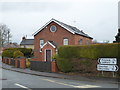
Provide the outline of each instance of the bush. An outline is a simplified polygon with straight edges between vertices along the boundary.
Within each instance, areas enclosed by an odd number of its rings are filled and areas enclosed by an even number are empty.
[[[58,55],[53,58],[56,58],[59,70],[65,72],[72,72],[76,71],[77,73],[77,71],[82,72],[80,71],[85,72],[91,72],[96,70],[97,59],[101,57],[114,57],[118,58],[119,54],[118,56],[118,46],[120,46],[120,44],[98,44],[96,45],[77,46],[63,46],[59,47],[58,51]]]
[[[24,55],[20,50],[19,52],[18,50],[14,52],[13,57],[16,58],[24,57]]]
[[[65,72],[70,72],[72,69],[72,64],[69,59],[59,58],[61,57],[56,56],[57,62],[57,66],[59,67],[60,71]]]
[[[3,51],[9,50],[10,52],[14,52],[12,53],[11,54],[12,58],[13,56],[13,54],[15,51],[21,51],[24,55],[26,58],[31,57],[33,56],[33,52],[32,49],[28,48],[9,48]]]
[[[32,59],[28,58],[26,60],[26,67],[29,68],[30,66],[30,60]]]
[[[79,46],[64,46],[60,47],[58,51],[59,57],[66,58],[83,58],[96,59],[100,57],[118,57],[118,45],[120,45],[120,44],[99,44],[97,45],[93,45]]]
[[[2,57],[8,57],[13,58],[13,51],[8,50],[5,50],[4,52],[3,50]]]

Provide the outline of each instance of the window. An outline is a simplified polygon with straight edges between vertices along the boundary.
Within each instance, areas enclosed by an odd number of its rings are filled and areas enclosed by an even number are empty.
[[[81,44],[79,45],[82,45],[82,41],[84,40],[80,39],[79,43]]]
[[[66,37],[63,41],[63,45],[68,45],[68,39]]]
[[[43,46],[44,42],[44,40],[40,39],[40,52],[42,52],[42,48],[41,47]]]
[[[42,47],[44,43],[44,40],[41,39],[40,42],[40,47]]]
[[[87,41],[86,39],[86,45],[90,44],[89,43],[88,39]]]
[[[53,24],[50,28],[51,33],[52,32],[55,32],[57,29],[58,28],[54,25]]]

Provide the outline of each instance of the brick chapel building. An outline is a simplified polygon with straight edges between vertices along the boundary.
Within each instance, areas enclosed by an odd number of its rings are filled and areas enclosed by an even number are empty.
[[[58,21],[54,19],[52,19],[42,27],[32,35],[34,35],[34,56],[35,56],[37,61],[50,61],[52,60],[52,56],[56,54],[58,50],[58,47],[65,45],[87,45],[92,44],[92,40],[93,38],[86,34],[82,31],[81,31],[75,27],[68,25],[62,22]]]

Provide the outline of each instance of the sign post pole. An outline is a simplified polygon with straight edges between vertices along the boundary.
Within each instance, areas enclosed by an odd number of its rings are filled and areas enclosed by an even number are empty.
[[[116,64],[117,64],[117,58],[99,58],[98,61],[99,65],[98,63],[97,68],[98,71],[102,71],[101,74],[102,72],[102,76],[104,76],[103,70],[104,71],[111,71],[112,72],[112,76],[115,77],[115,73],[113,72],[117,72],[119,68]]]
[[[104,76],[103,70],[102,72],[102,76]]]
[[[114,72],[113,73],[113,77],[115,77]]]

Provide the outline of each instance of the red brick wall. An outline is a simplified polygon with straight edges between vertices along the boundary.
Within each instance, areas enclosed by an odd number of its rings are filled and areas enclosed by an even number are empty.
[[[51,54],[52,52],[52,56],[56,54],[56,48],[54,48],[49,44],[48,44],[44,46],[42,50],[42,61],[45,61],[45,56],[46,50],[52,50]]]
[[[79,42],[80,38],[83,38],[83,45],[85,45],[86,38],[87,39],[88,39],[91,44],[91,40],[87,38],[82,36],[73,34],[70,32],[66,30],[64,30],[64,28],[57,24],[53,22],[50,23],[50,24],[46,26],[43,30],[36,35],[35,34],[34,41],[34,56],[38,58],[37,60],[43,61],[41,60],[43,60],[42,53],[40,53],[40,39],[43,39],[45,44],[48,40],[51,40],[55,42],[60,46],[64,45],[63,44],[63,40],[64,38],[68,38],[69,42],[69,45],[79,45]],[[50,27],[51,25],[55,25],[57,27],[57,31],[56,32],[52,32],[50,31]]]
[[[84,37],[79,35],[75,35],[75,45],[80,45],[80,41],[79,43],[80,39],[84,40],[82,41],[82,45],[86,45],[86,40],[88,40],[89,44],[92,44],[92,39]]]
[[[58,43],[59,46],[63,45],[63,38],[67,37],[69,40],[69,45],[74,45],[74,35],[68,31],[67,30],[63,30],[65,29],[63,28],[57,24],[53,22],[51,23],[40,32],[34,37],[34,56],[39,58],[40,59],[37,59],[41,61],[42,57],[42,54],[40,52],[40,47],[39,42],[40,44],[40,39],[44,39],[44,42],[48,42],[46,41],[51,40],[57,43]],[[50,29],[51,24],[52,25],[56,25],[57,29],[57,31],[55,32],[51,32]]]

